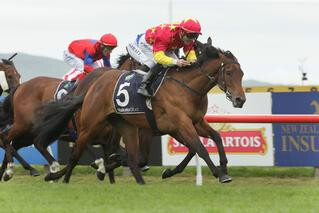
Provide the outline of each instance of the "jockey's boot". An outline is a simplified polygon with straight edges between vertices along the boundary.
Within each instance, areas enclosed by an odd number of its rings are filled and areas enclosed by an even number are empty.
[[[147,72],[151,69],[146,65],[142,65],[140,68],[140,70],[145,71],[143,72]]]
[[[152,93],[151,95],[149,91],[148,92],[149,87],[154,80],[157,75],[161,70],[161,66],[162,67],[160,64],[156,64],[153,68],[150,69],[148,73],[144,76],[140,86],[137,91],[137,93],[142,95],[148,98],[152,97]]]

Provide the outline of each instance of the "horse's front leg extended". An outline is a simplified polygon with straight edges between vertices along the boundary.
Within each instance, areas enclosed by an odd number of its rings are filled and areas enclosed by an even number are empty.
[[[175,133],[174,136],[177,140],[182,142],[184,144],[189,148],[191,152],[194,152],[198,154],[206,163],[215,177],[218,178],[221,183],[223,183],[231,181],[231,178],[226,175],[221,173],[211,160],[207,151],[201,142],[194,126],[191,119],[190,119],[186,116],[182,117],[181,117],[178,123],[178,127],[179,127]]]
[[[224,174],[228,174],[227,169],[227,165],[228,161],[226,156],[224,148],[220,134],[209,125],[205,120],[201,120],[200,122],[195,124],[195,126],[196,130],[199,135],[200,136],[212,139],[215,143],[217,147],[220,160],[220,164],[221,170],[223,173]]]
[[[18,149],[15,147],[14,146],[13,152],[14,153],[12,153],[14,157],[18,160],[25,170],[29,170],[31,176],[39,176],[40,174],[37,170],[30,165],[21,157],[17,151]]]

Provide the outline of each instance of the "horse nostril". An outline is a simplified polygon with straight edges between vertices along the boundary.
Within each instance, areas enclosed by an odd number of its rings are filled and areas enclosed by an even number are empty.
[[[236,105],[241,108],[245,102],[247,100],[244,98],[240,97],[236,97],[235,100]]]
[[[235,100],[237,103],[241,103],[242,101],[242,99],[240,97],[236,97]]]

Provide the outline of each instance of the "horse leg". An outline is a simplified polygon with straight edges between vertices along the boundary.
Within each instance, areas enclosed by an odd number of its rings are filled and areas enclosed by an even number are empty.
[[[152,130],[150,129],[139,129],[139,145],[140,153],[139,166],[143,172],[147,171],[149,169],[148,162],[149,152],[150,154],[151,149],[153,134]]]
[[[109,159],[110,153],[111,155],[112,150],[109,150],[106,144],[103,144],[102,146],[104,154],[104,171],[98,171],[100,170],[96,171],[99,172],[105,175],[105,171],[106,167],[112,162]],[[109,180],[111,184],[114,184],[115,182],[114,169],[112,169],[108,171]],[[98,176],[98,173],[97,174]]]
[[[126,151],[120,144],[121,135],[119,134],[114,130],[112,130],[112,133],[109,142],[110,151],[108,153],[110,154],[106,154],[104,155],[108,158],[107,159],[105,162],[107,162],[107,164],[105,164],[105,169],[108,173],[121,166],[122,165],[122,161],[121,156],[123,155],[116,153],[120,151],[127,153],[126,152]]]
[[[76,142],[67,166],[66,165],[66,170],[63,182],[65,183],[69,183],[70,179],[70,177],[74,168],[77,164],[83,152],[87,145],[87,141],[90,141],[90,138],[97,132],[88,130],[89,131],[83,131],[79,133],[79,136]]]
[[[5,171],[7,167],[7,158],[5,153],[3,160],[0,170],[0,181],[1,181]]]
[[[181,163],[173,169],[172,170],[168,168],[169,169],[165,169],[162,173],[162,179],[165,179],[175,175],[176,174],[181,173],[185,168],[188,164],[195,154],[194,152],[189,151],[188,153]]]
[[[5,143],[5,147],[6,167],[3,178],[4,181],[6,181],[10,180],[13,176],[14,172],[14,168],[15,166],[13,161],[13,157],[12,154],[14,149],[13,148],[10,144]]]
[[[228,161],[226,156],[224,148],[220,134],[215,130],[204,120],[203,120],[196,124],[195,123],[195,127],[197,131],[197,132],[200,136],[212,139],[215,143],[217,147],[219,155],[220,161],[220,167],[223,174],[228,174],[227,169],[227,165]]]
[[[50,173],[56,173],[60,171],[60,165],[49,152],[46,148],[41,145],[39,144],[41,143],[34,143],[35,148],[37,149],[48,162],[50,165]]]
[[[30,165],[22,158],[18,152],[18,150],[22,147],[17,145],[21,143],[12,143],[12,145],[14,149],[11,151],[13,151],[13,155],[20,163],[23,167],[24,169],[29,171],[31,176],[39,176],[40,174],[37,170]]]
[[[138,184],[145,184],[145,183],[141,175],[140,168],[139,170],[138,163],[139,146],[138,135],[138,128],[128,123],[121,119],[117,119],[112,123],[113,125],[123,137],[123,141],[127,150],[128,154],[128,160],[131,171],[135,179]]]
[[[231,181],[230,177],[221,173],[211,160],[207,151],[201,142],[194,126],[191,119],[190,119],[186,116],[182,116],[184,117],[181,117],[178,123],[179,127],[174,135],[177,140],[182,142],[183,144],[187,145],[191,152],[196,152],[206,163],[215,177],[218,178],[221,183],[225,183]]]
[[[91,167],[97,170],[96,174],[97,178],[101,181],[103,181],[105,177],[105,170],[104,161],[106,161],[102,158],[98,158],[93,150],[92,146],[88,145],[87,144],[86,149],[87,153],[94,159],[96,160],[90,164]]]

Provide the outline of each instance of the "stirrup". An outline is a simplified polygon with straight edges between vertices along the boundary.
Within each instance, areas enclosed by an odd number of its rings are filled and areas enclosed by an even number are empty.
[[[138,88],[137,93],[144,96],[148,98],[151,98],[152,96],[148,91],[146,88]]]

